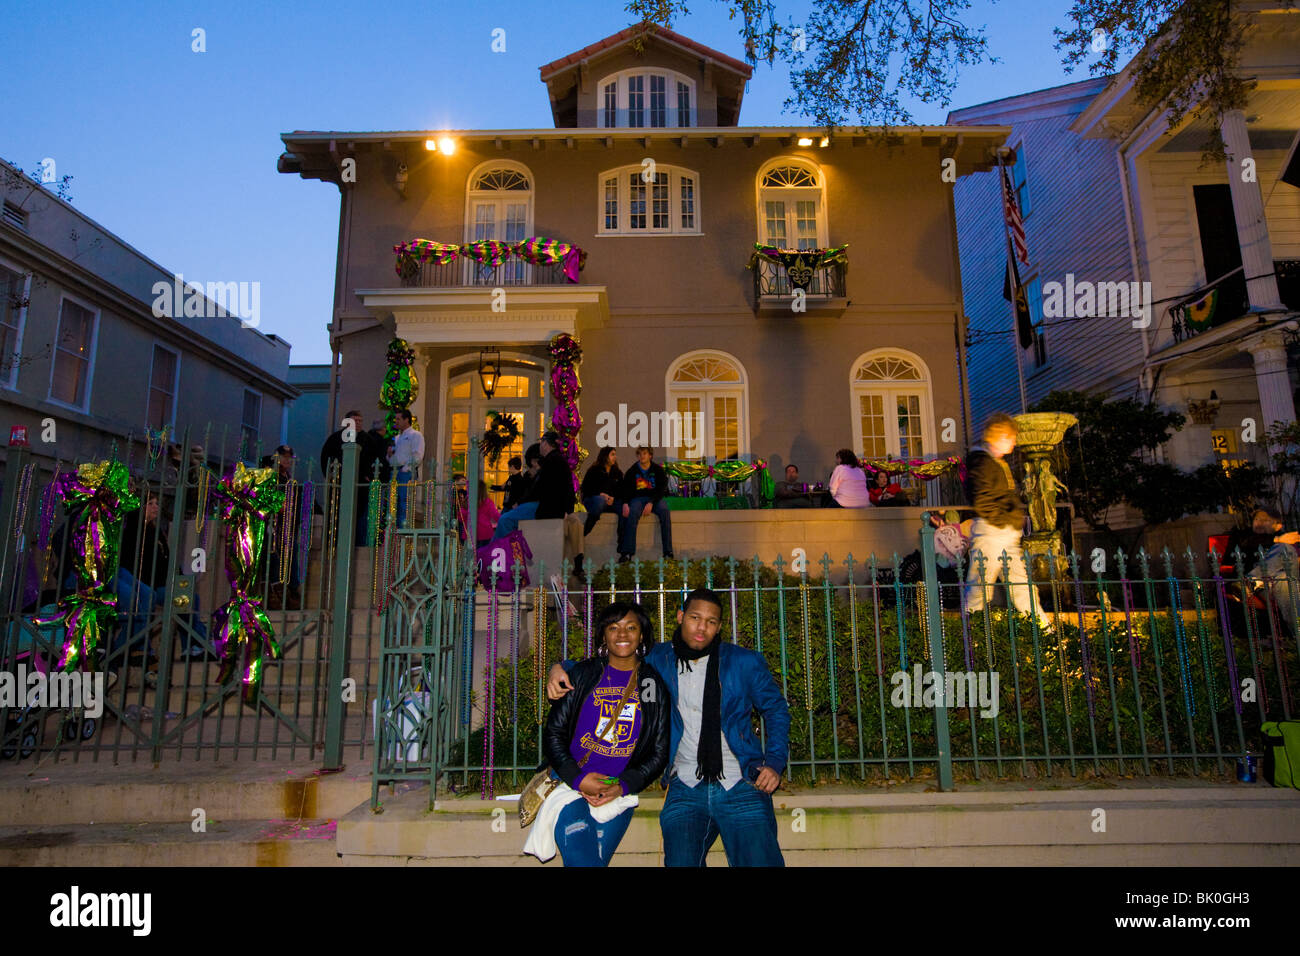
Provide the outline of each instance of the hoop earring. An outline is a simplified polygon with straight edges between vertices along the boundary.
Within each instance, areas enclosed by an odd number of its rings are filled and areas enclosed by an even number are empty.
[[[603,642],[597,650],[597,656],[601,658],[607,658],[609,654],[608,645]]]

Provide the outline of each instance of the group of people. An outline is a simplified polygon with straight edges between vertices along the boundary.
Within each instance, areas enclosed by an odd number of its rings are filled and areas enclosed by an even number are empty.
[[[614,447],[601,447],[595,462],[582,479],[581,494],[587,515],[584,526],[584,535],[590,533],[603,513],[612,511],[616,515],[619,563],[631,562],[636,552],[636,534],[640,518],[653,515],[659,520],[663,555],[667,559],[673,558],[671,522],[671,512],[665,499],[668,487],[668,477],[664,468],[653,460],[653,451],[644,445],[636,449],[637,461],[625,473],[619,468]]]
[[[410,410],[398,410],[393,417],[398,433],[392,438],[386,436],[380,423],[376,420],[368,432],[364,427],[360,410],[350,410],[344,417],[349,423],[329,435],[321,448],[320,465],[322,473],[328,477],[332,465],[342,465],[345,439],[354,440],[358,447],[356,473],[355,544],[360,547],[368,543],[366,537],[369,520],[370,482],[375,479],[386,485],[395,477],[397,482],[396,523],[400,528],[407,525],[409,489],[412,483],[418,480],[425,453],[424,437],[414,426]]]
[[[904,488],[883,469],[876,469],[869,479],[855,453],[846,448],[836,452],[836,463],[825,488],[819,483],[812,486],[800,481],[798,465],[786,465],[784,480],[776,483],[774,504],[778,508],[798,508],[815,507],[820,504],[826,507],[853,508],[908,505],[909,500]]]
[[[599,645],[593,658],[552,665],[546,690],[552,703],[543,737],[546,773],[553,787],[537,812],[524,850],[545,861],[559,851],[565,866],[607,866],[626,832],[641,792],[660,778],[668,789],[659,818],[666,866],[702,866],[719,835],[731,866],[783,866],[772,797],[786,768],[790,719],[788,706],[762,655],[721,638],[723,603],[717,592],[700,587],[686,595],[670,643],[655,643],[652,621],[642,605],[616,601],[595,622]],[[751,717],[756,710],[765,722],[765,745],[754,733]]]

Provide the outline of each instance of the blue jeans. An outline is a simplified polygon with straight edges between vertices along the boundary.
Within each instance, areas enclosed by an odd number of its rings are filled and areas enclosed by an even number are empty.
[[[111,649],[116,650],[124,644],[131,644],[138,633],[142,636],[147,633],[148,619],[153,609],[161,605],[165,596],[164,590],[151,588],[137,579],[125,568],[119,567],[114,587],[117,598],[117,607],[123,626],[111,644]]]
[[[620,532],[618,550],[620,554],[634,555],[636,551],[636,533],[638,524],[645,506],[652,501],[649,497],[633,498],[628,502],[629,516],[623,520]],[[654,503],[652,513],[659,518],[663,551],[665,555],[672,553],[670,510],[664,499]]]
[[[567,804],[558,814],[554,834],[565,867],[600,867],[607,866],[623,837],[631,821],[634,810],[630,807],[606,823],[598,823],[591,817],[590,807],[584,798]]]
[[[583,503],[587,512],[584,527],[584,536],[590,533],[597,523],[602,513],[612,510],[618,517],[618,529],[620,537],[624,526],[624,520],[621,515],[620,503],[616,500],[613,504],[606,504],[604,497],[598,494],[585,499]]]
[[[499,518],[492,540],[498,540],[507,536],[515,530],[520,521],[534,519],[540,503],[535,501],[525,503],[508,510]]]
[[[411,470],[403,469],[398,469],[396,473],[397,487],[396,527],[401,528],[406,527],[406,513],[409,484],[412,480],[413,474]]]
[[[717,783],[700,783],[692,788],[675,775],[671,781],[660,817],[666,867],[705,867],[707,853],[720,834],[730,866],[785,866],[777,839],[777,832],[772,797],[744,779],[727,790]]]

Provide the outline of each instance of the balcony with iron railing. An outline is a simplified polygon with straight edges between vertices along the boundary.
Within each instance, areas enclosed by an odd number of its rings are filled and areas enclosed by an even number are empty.
[[[1196,292],[1171,307],[1173,341],[1176,344],[1240,318],[1251,310],[1247,289],[1247,278],[1243,269],[1239,269]],[[1274,260],[1274,268],[1280,300],[1289,310],[1300,311],[1300,259]]]
[[[756,311],[787,312],[800,293],[807,307],[843,309],[847,302],[847,257],[844,246],[829,249],[787,250],[756,244],[747,267],[753,271],[754,303]]]
[[[580,274],[585,264],[586,254],[582,249],[561,241],[542,237],[532,237],[517,241],[479,240],[463,244],[445,243],[424,239],[415,239],[395,245],[396,270],[402,288],[524,287],[572,285],[580,283]]]

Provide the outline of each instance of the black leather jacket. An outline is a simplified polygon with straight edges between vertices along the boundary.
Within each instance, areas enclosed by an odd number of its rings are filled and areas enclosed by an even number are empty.
[[[672,703],[666,683],[654,668],[642,660],[640,664],[640,688],[642,723],[639,736],[628,764],[619,777],[630,794],[638,793],[661,774],[667,763],[670,744],[670,710]],[[570,748],[581,708],[598,683],[605,667],[605,660],[594,658],[577,663],[568,674],[574,689],[552,704],[543,736],[543,745],[548,764],[574,791],[586,773],[571,755]]]

